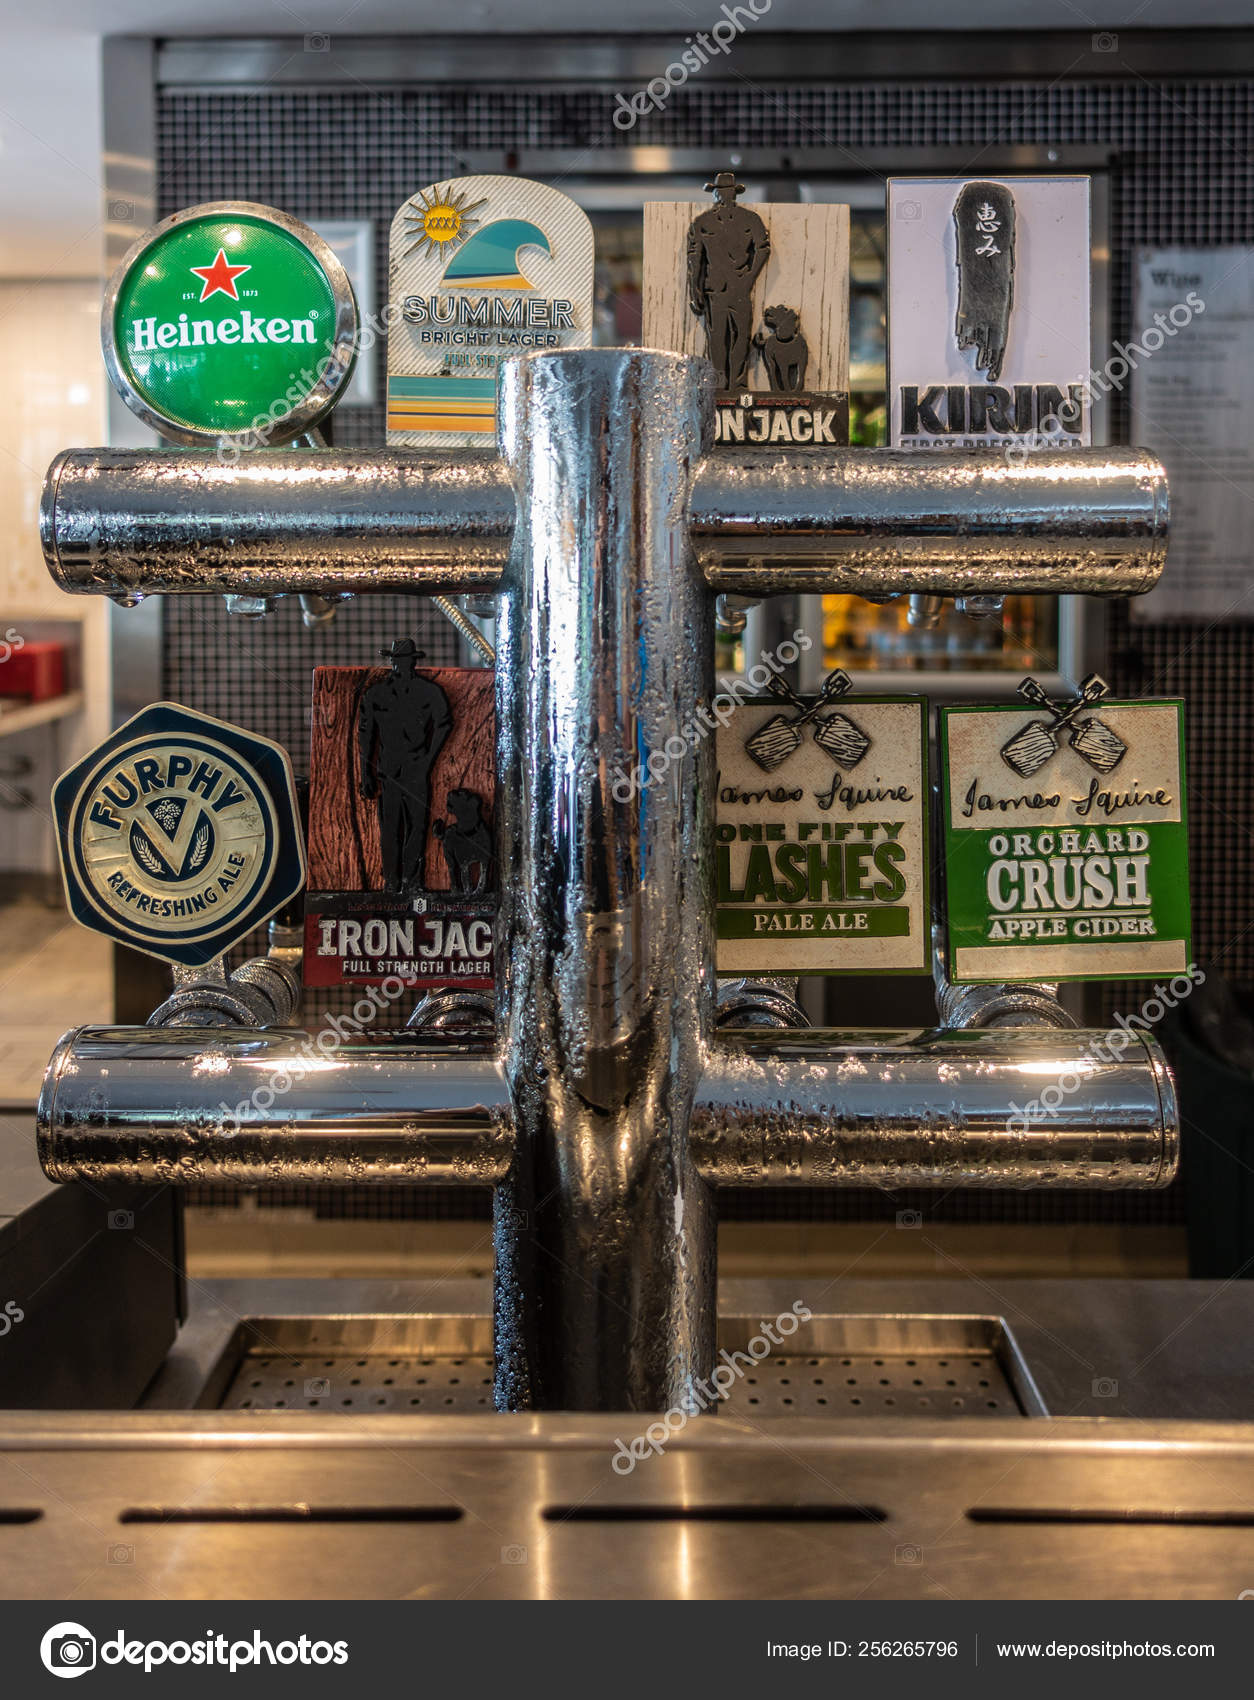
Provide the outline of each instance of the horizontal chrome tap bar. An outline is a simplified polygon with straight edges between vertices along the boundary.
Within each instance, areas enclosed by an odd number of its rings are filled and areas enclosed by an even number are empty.
[[[719,1185],[1155,1188],[1174,1178],[1178,1155],[1178,1120],[1172,1083],[1156,1042],[1132,1035],[1123,1055],[1101,1060],[1106,1033],[1020,1029],[962,1032],[736,1031],[709,1042],[691,1123],[692,1157],[705,1181]],[[294,1032],[90,1027],[67,1033],[52,1056],[38,1108],[39,1156],[50,1179],[154,1184],[499,1184],[510,1172],[515,1140],[502,1070],[482,1049],[460,1044],[421,1047],[405,1041],[328,1045]]]
[[[41,538],[49,571],[63,590],[76,593],[221,593],[248,595],[416,590],[426,592],[493,590],[506,560],[515,521],[515,498],[505,465],[491,453],[427,454],[374,449],[367,451],[251,451],[232,464],[207,451],[69,450],[54,461],[46,479],[40,515]]]
[[[1013,459],[997,451],[923,453],[851,450],[781,454],[764,450],[708,456],[698,471],[690,508],[691,539],[707,583],[717,591],[759,596],[785,590],[872,595],[919,593],[939,596],[1080,593],[1124,596],[1149,590],[1163,571],[1169,528],[1166,472],[1153,456],[1135,449],[1103,448],[1029,453]]]
[[[36,1122],[40,1160],[50,1179],[161,1185],[422,1184],[495,1186],[506,1176],[513,1156],[512,1120],[504,1079],[493,1057],[466,1046],[420,1047],[411,1042],[340,1043],[329,1025],[322,1034],[231,1029],[84,1027],[66,1034],[52,1055],[41,1092]]]
[[[1031,453],[1012,461],[994,452],[914,454],[864,450],[810,451],[789,458],[767,451],[708,455],[698,466],[689,507],[689,538],[708,587],[757,597],[784,590],[872,595],[1046,593],[1136,594],[1152,588],[1165,562],[1168,511],[1166,477],[1157,460],[1139,450],[1105,449]],[[232,464],[202,451],[95,450],[62,453],[49,471],[39,518],[45,558],[56,583],[71,593],[339,594],[395,590],[491,592],[499,585],[515,529],[515,493],[506,463],[490,453],[426,454],[403,451],[255,451]]]
[[[1157,1042],[1143,1034],[1129,1035],[1125,1051],[1102,1061],[1109,1036],[1103,1032],[1019,1028],[919,1033],[729,1032],[710,1045],[689,1132],[697,1170],[712,1184],[884,1188],[1159,1188],[1173,1180],[1178,1162],[1178,1116],[1172,1080]]]

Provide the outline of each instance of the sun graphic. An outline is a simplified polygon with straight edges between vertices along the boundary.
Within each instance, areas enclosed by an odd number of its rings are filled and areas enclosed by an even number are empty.
[[[424,258],[438,253],[451,254],[471,233],[480,221],[472,215],[486,203],[486,197],[467,203],[464,193],[454,192],[450,184],[443,187],[435,186],[429,191],[421,191],[409,201],[405,217],[407,228],[406,234],[413,239],[405,251],[406,255],[418,250]]]

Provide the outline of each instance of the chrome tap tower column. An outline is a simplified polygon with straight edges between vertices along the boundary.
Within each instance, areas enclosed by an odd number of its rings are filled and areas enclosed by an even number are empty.
[[[713,692],[711,613],[714,592],[841,591],[870,594],[1138,593],[1158,579],[1166,546],[1166,477],[1153,458],[1129,449],[1039,454],[1014,467],[996,455],[709,453],[714,377],[706,362],[640,349],[532,355],[504,369],[500,408],[502,456],[260,452],[229,468],[206,453],[108,451],[62,455],[51,470],[40,521],[50,570],[67,591],[334,595],[375,590],[499,592],[497,831],[501,882],[495,1056],[468,1045],[364,1044],[302,1073],[290,1035],[229,1029],[93,1029],[67,1035],[51,1061],[39,1107],[40,1154],[51,1177],[175,1184],[411,1184],[422,1179],[497,1186],[496,1401],[504,1409],[665,1409],[714,1367],[716,1184],[1163,1186],[1175,1173],[1177,1120],[1171,1078],[1151,1038],[1117,1061],[1098,1062],[1084,1032],[1049,1029],[910,1034],[713,1033],[710,856],[713,742],[698,725]],[[1047,1125],[1012,1131],[1024,1078],[1067,1072],[1076,1080]],[[281,1069],[291,1089],[241,1126],[221,1113]],[[668,765],[634,790],[628,780],[660,749]]]
[[[555,1408],[668,1408],[714,1359],[715,1225],[712,1194],[691,1163],[687,1133],[713,1007],[709,841],[713,740],[679,733],[713,693],[712,599],[701,581],[681,516],[712,425],[713,386],[691,381],[684,357],[645,351],[632,357],[578,354],[515,364],[504,374],[500,407],[502,451],[530,504],[521,512],[503,588],[499,666],[501,918],[497,997],[518,1142],[515,1177],[496,1193],[497,1381],[505,1400]],[[643,792],[620,782],[670,736],[680,735],[683,751]]]

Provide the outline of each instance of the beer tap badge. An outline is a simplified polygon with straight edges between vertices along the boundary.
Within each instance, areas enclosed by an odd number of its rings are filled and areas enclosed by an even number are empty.
[[[991,443],[1028,448],[1066,448],[1090,444],[1090,239],[1089,180],[1083,176],[960,180],[940,178],[890,179],[888,189],[888,361],[889,439],[891,447],[981,447]]]
[[[172,703],[157,703],[137,714],[59,778],[51,794],[68,909],[81,924],[132,948],[186,967],[204,967],[299,893],[305,878],[303,834],[287,752],[268,739]]]
[[[376,668],[319,667],[314,674],[310,788],[310,888],[306,902],[305,981],[314,986],[382,982],[392,976],[412,980],[424,990],[448,986],[486,989],[493,984],[493,930],[498,882],[493,831],[495,719],[492,669],[424,668],[414,640],[401,637],[382,654],[387,666]]]
[[[647,346],[706,356],[714,367],[718,389],[715,442],[821,447],[848,443],[848,313],[849,207],[834,205],[748,204],[740,200],[746,189],[732,171],[720,171],[705,185],[713,203],[695,214],[689,202],[649,202],[645,207],[643,339]]]
[[[429,185],[404,202],[392,223],[390,245],[387,423],[389,443],[395,446],[490,446],[495,432],[497,369],[502,360],[527,352],[591,346],[593,327],[594,238],[590,219],[572,198],[547,185],[511,176],[475,176]]]
[[[712,710],[717,717],[716,926],[718,973],[922,973],[929,962],[926,706],[918,697],[861,697],[848,702],[849,676],[838,669],[812,698],[799,696],[776,671],[762,666],[770,678],[768,694],[735,700],[716,696]]]
[[[1183,971],[1190,962],[1190,921],[1181,706],[1180,701],[1112,701],[1101,678],[1090,674],[1071,701],[1053,702],[1036,680],[1026,678],[1018,689],[1027,706],[957,707],[941,709],[948,957],[950,977],[960,982],[1036,979],[1135,978]]]
[[[168,438],[188,446],[233,444],[245,449],[285,444],[313,427],[336,402],[350,378],[357,353],[357,312],[351,286],[338,258],[312,229],[276,209],[244,201],[194,205],[162,221],[133,244],[108,285],[102,315],[102,345],[109,378],[133,412]]]

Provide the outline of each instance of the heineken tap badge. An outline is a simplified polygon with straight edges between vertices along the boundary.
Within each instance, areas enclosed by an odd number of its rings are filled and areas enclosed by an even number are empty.
[[[131,410],[165,437],[186,446],[252,448],[284,444],[311,430],[338,400],[350,378],[357,353],[357,310],[347,275],[331,249],[312,229],[276,209],[244,201],[197,205],[172,215],[144,234],[125,255],[107,288],[102,315],[102,349],[110,379]]]
[[[705,356],[714,368],[718,397],[715,443],[767,443],[821,448],[848,442],[848,289],[849,209],[845,206],[745,203],[746,186],[730,171],[720,171],[705,185],[713,203],[696,214],[687,202],[646,202],[643,331],[645,345]]]

